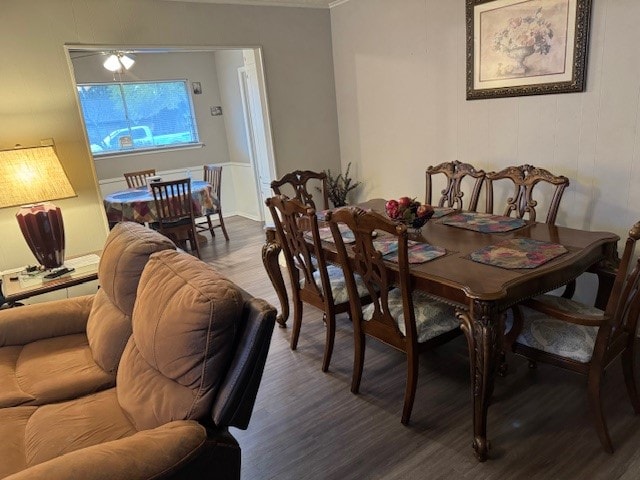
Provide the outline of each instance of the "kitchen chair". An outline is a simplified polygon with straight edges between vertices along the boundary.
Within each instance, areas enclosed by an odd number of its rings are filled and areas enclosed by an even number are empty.
[[[537,360],[586,375],[589,406],[601,444],[607,452],[612,453],[613,449],[602,408],[602,382],[605,371],[620,355],[628,395],[635,413],[640,413],[640,401],[638,397],[634,357],[637,323],[640,312],[640,260],[636,262],[635,267],[630,273],[636,242],[640,236],[640,221],[630,231],[605,312],[560,296],[542,295],[525,302],[515,310],[515,315],[507,320],[507,327],[514,323],[505,341],[512,342],[512,350],[517,354],[527,357],[534,367]]]
[[[525,164],[520,166],[510,166],[498,172],[486,172],[487,197],[486,212],[493,213],[494,185],[497,180],[510,180],[513,185],[513,195],[509,197],[503,215],[510,216],[513,212],[519,219],[527,215],[530,222],[536,221],[536,207],[538,203],[533,197],[534,187],[541,182],[555,186],[548,209],[545,223],[555,224],[559,206],[565,189],[569,186],[569,179],[564,176],[556,176],[544,169]]]
[[[133,188],[146,187],[146,178],[156,175],[156,169],[150,169],[134,172],[129,172],[123,174],[127,183],[128,188]]]
[[[431,299],[424,293],[413,290],[409,274],[407,226],[397,224],[381,214],[356,207],[343,207],[327,213],[327,219],[334,237],[339,257],[344,270],[351,304],[351,316],[354,326],[354,362],[351,391],[358,394],[362,376],[365,353],[365,335],[375,338],[407,355],[407,378],[401,422],[405,425],[409,422],[417,386],[419,353],[449,340],[460,334],[459,322],[455,319],[453,307]],[[385,266],[383,254],[374,247],[374,232],[392,234],[397,239],[398,273],[393,273]],[[356,292],[355,274],[361,278],[372,301],[364,308]],[[355,235],[355,244],[348,252],[339,230],[339,224],[345,224]]]
[[[316,213],[312,207],[303,204],[297,199],[289,199],[283,194],[267,199],[266,203],[272,215],[277,235],[286,262],[291,284],[294,315],[293,329],[290,344],[292,350],[296,350],[302,323],[303,303],[307,303],[323,311],[323,317],[326,327],[326,338],[322,366],[323,373],[328,370],[333,350],[336,326],[335,315],[342,313],[349,313],[349,299],[342,270],[339,266],[327,264],[322,246]],[[359,290],[364,293],[363,285]]]
[[[313,196],[309,191],[308,185],[319,183],[323,202],[322,209],[329,209],[327,177],[326,172],[317,172],[296,170],[285,175],[280,179],[271,182],[271,187],[276,195],[287,194],[289,197],[298,199],[302,203],[316,209],[318,208],[313,200]],[[288,192],[282,192],[283,185],[292,191],[293,195],[289,195]]]
[[[470,177],[475,179],[472,193],[469,199],[468,211],[476,211],[480,193],[485,177],[485,172],[482,170],[477,170],[471,164],[458,162],[460,161],[456,160],[451,162],[445,162],[435,166],[429,166],[426,171],[426,186],[425,203],[432,206],[432,176],[441,174],[445,176],[447,180],[446,187],[441,191],[441,195],[437,202],[437,206],[453,208],[460,210],[464,210],[462,184],[465,177]]]
[[[221,205],[221,186],[222,166],[210,165],[204,165],[204,181],[212,185],[213,209],[209,211],[205,214],[206,221],[196,222],[196,228],[199,232],[208,230],[211,234],[213,238],[215,236],[214,228],[221,228],[226,241],[229,241],[229,237],[227,233],[222,214]],[[213,225],[211,218],[212,214],[218,214],[219,225]]]
[[[191,179],[186,178],[177,180],[164,182],[155,182],[151,184],[158,220],[154,226],[161,233],[179,244],[183,244],[185,240],[189,240],[192,251],[195,247],[198,259],[200,257],[200,253],[195,224],[193,209],[193,201],[191,193]]]

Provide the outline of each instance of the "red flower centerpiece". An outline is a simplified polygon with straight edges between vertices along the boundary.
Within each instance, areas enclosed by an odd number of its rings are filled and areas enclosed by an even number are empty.
[[[401,197],[397,200],[388,200],[385,205],[385,211],[389,218],[396,221],[405,224],[408,228],[420,229],[431,217],[435,213],[432,205],[422,204],[414,198],[406,197]]]

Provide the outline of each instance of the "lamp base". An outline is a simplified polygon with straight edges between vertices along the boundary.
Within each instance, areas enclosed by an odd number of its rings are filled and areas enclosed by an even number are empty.
[[[63,221],[60,209],[50,202],[22,207],[15,215],[26,242],[39,263],[48,269],[59,267],[64,264],[65,241]]]

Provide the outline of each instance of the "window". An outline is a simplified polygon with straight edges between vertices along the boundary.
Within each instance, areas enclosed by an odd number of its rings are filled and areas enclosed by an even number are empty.
[[[193,108],[186,81],[122,82],[81,84],[77,86],[80,103],[93,156],[197,144],[199,142]]]

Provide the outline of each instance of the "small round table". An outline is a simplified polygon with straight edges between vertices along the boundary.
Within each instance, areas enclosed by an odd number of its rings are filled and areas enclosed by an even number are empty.
[[[104,197],[104,205],[109,223],[111,224],[123,221],[134,221],[140,223],[152,223],[158,221],[154,198],[151,192],[145,186],[140,188],[130,189],[114,192]],[[198,217],[203,215],[212,210],[214,205],[218,200],[213,198],[212,189],[212,185],[204,181],[193,180],[191,183],[191,190],[193,201],[193,206],[194,216]]]

